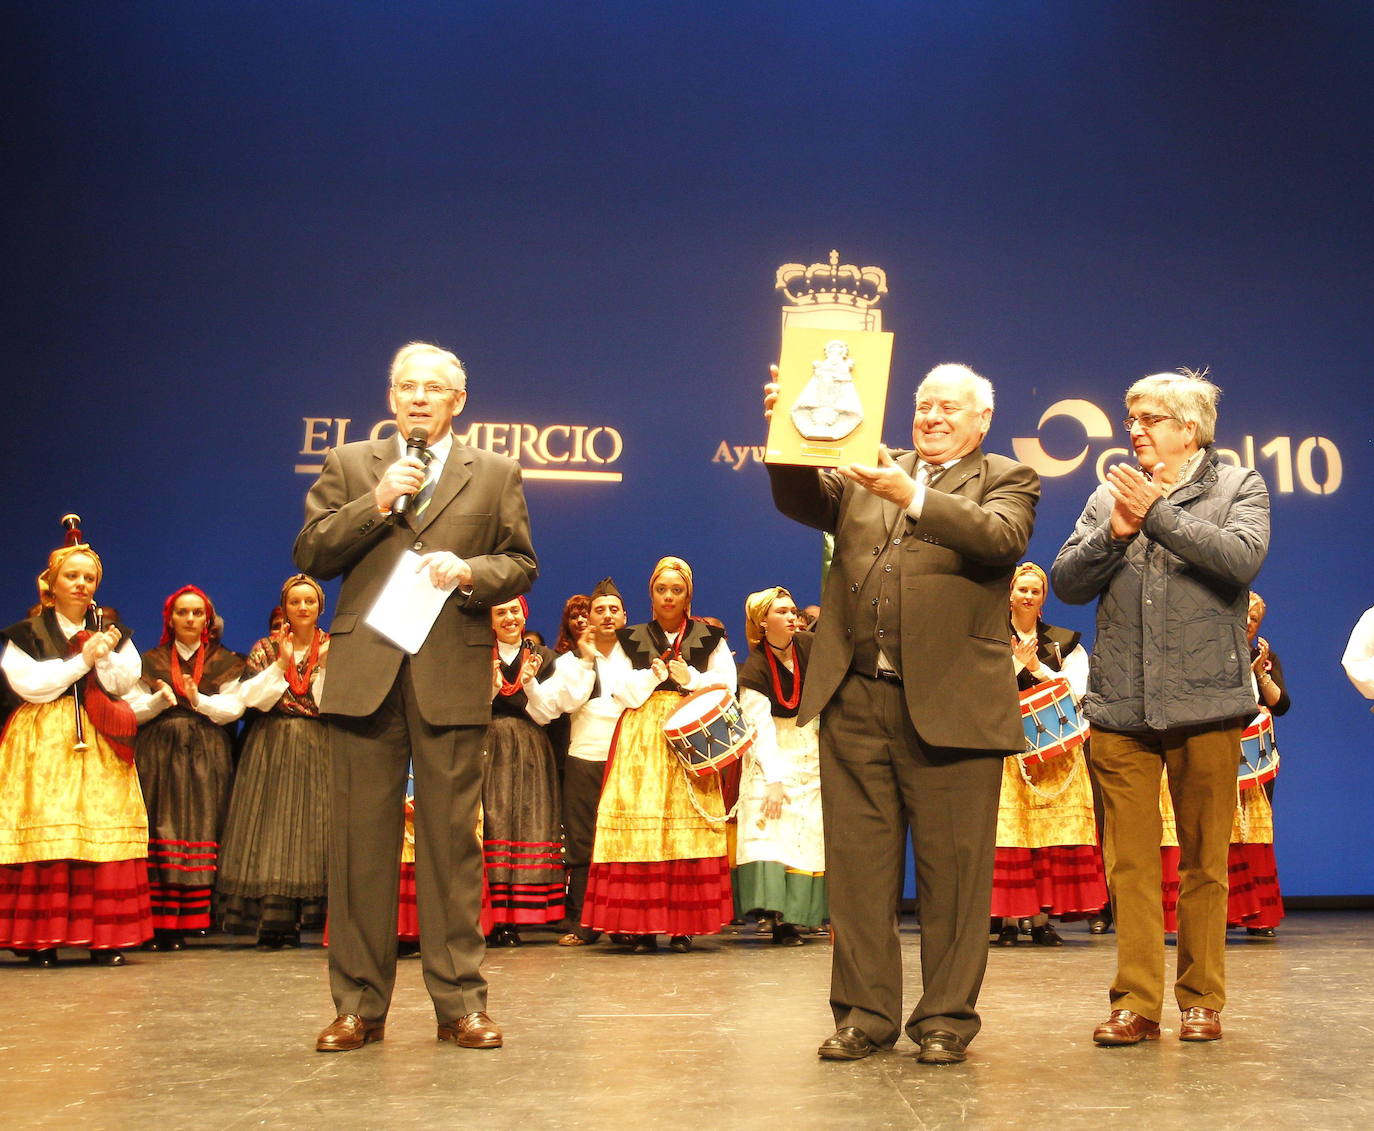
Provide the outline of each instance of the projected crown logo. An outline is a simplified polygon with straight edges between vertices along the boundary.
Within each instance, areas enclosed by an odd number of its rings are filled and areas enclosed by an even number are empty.
[[[886,273],[881,267],[841,264],[838,250],[831,250],[828,262],[783,264],[776,271],[776,289],[782,292],[787,302],[782,309],[783,326],[806,326],[873,331],[881,331],[881,311],[875,307],[888,290]]]

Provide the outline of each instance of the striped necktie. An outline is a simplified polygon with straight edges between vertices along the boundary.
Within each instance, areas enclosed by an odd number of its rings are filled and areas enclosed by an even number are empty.
[[[434,470],[432,464],[434,457],[433,453],[430,449],[426,448],[419,457],[426,466],[426,478],[420,490],[416,495],[412,508],[412,512],[416,521],[420,519],[432,499],[435,489],[438,475]]]

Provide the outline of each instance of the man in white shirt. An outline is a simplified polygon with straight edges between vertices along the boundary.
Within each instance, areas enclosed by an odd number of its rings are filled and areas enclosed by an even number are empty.
[[[570,744],[564,770],[562,801],[568,887],[565,918],[570,928],[559,940],[559,946],[582,946],[596,941],[601,933],[581,925],[581,915],[595,835],[596,813],[610,747],[624,706],[613,697],[616,689],[633,668],[616,634],[627,623],[623,599],[610,577],[599,582],[591,596],[587,627],[579,638],[575,649],[562,655],[549,682],[565,713],[571,714]]]

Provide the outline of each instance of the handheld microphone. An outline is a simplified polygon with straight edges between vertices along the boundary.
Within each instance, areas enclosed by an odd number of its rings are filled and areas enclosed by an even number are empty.
[[[429,435],[427,429],[417,426],[412,431],[406,442],[405,455],[417,458],[423,463],[427,462],[424,457]],[[392,508],[394,515],[401,516],[409,511],[414,495],[402,495],[395,500]]]

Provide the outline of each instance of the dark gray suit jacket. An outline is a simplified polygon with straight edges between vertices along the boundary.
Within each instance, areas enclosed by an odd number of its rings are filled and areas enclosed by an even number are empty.
[[[925,744],[1001,754],[1024,747],[1007,621],[1012,570],[1029,543],[1040,484],[1034,469],[977,448],[941,474],[927,490],[919,523],[888,503],[832,471],[769,464],[774,502],[783,514],[835,536],[834,554],[822,596],[822,612],[797,719],[802,723],[822,712],[849,670],[854,656],[853,633],[872,628],[873,612],[858,608],[858,590],[878,559],[876,550],[891,530],[901,541],[894,558],[900,578],[901,661],[908,714]],[[897,452],[893,458],[910,474],[914,474],[915,452]]]
[[[409,515],[388,521],[378,513],[372,491],[389,465],[399,456],[393,439],[349,443],[328,452],[323,471],[307,496],[305,525],[296,540],[293,555],[298,568],[324,580],[343,574],[343,585],[330,628],[329,676],[320,707],[323,713],[360,717],[374,713],[390,690],[406,653],[363,622],[402,552],[448,550],[467,561],[473,571],[473,592],[466,598],[455,589],[445,603],[425,643],[410,661],[419,708],[426,722],[436,726],[485,725],[490,721],[492,633],[489,609],[530,589],[537,572],[519,466],[511,459],[454,443],[433,497],[418,525]]]

